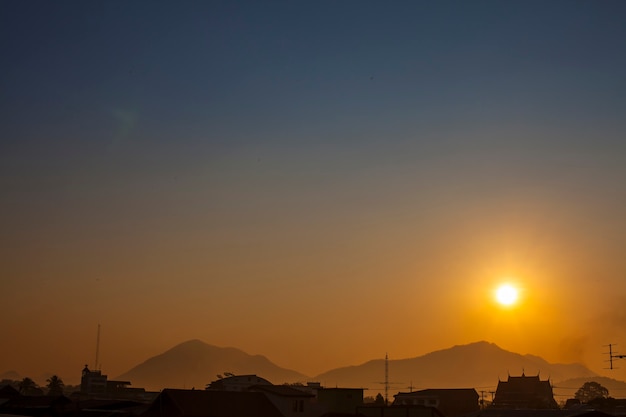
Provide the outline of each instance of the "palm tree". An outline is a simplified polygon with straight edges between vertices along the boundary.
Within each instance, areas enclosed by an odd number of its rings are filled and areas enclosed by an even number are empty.
[[[64,384],[61,378],[60,379],[57,375],[53,375],[45,381],[47,382],[48,394],[50,396],[59,396],[63,394],[63,390]]]
[[[38,388],[36,383],[30,378],[28,377],[24,377],[21,382],[20,380],[19,387],[19,392],[23,394],[24,395],[30,395]]]

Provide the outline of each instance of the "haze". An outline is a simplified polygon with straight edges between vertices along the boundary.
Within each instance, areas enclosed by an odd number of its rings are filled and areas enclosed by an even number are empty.
[[[114,376],[184,340],[194,339],[264,355],[278,365],[311,375],[378,357],[407,358],[454,345],[487,339],[510,351],[540,355],[551,362],[581,362],[597,372],[621,379],[625,371],[603,371],[607,343],[625,344],[626,133],[626,3],[616,1],[422,2],[84,2],[4,1],[0,3],[0,166],[2,298],[0,372],[11,370],[35,377],[46,371],[77,378],[84,364],[94,364],[97,324],[102,326],[100,357],[103,372]],[[519,303],[506,309],[496,303],[492,294],[503,281],[519,287]]]

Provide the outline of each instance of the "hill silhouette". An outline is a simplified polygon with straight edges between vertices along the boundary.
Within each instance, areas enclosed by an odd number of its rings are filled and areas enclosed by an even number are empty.
[[[115,378],[119,380],[128,380],[136,387],[144,387],[151,390],[159,390],[163,388],[189,388],[204,389],[207,384],[217,379],[217,375],[226,372],[237,374],[257,374],[277,384],[288,382],[305,381],[307,377],[295,371],[282,368],[269,361],[266,357],[259,355],[250,355],[238,349],[230,347],[219,347],[207,344],[199,340],[191,340],[180,344],[161,354],[153,357]]]
[[[360,365],[337,368],[311,378],[298,372],[279,367],[263,356],[251,355],[232,347],[217,347],[198,340],[191,340],[180,344],[163,353],[148,359],[115,379],[132,381],[132,386],[156,390],[164,388],[192,388],[201,389],[226,371],[236,374],[256,374],[275,383],[317,381],[326,386],[353,387],[368,388],[364,395],[373,395],[384,390],[385,360],[381,359],[372,360]],[[494,391],[499,380],[506,380],[509,375],[539,375],[543,379],[550,379],[555,386],[557,400],[578,388],[586,381],[598,378],[597,374],[580,364],[552,364],[535,355],[523,355],[507,351],[492,343],[483,341],[436,351],[414,358],[389,360],[390,395],[403,391],[431,388],[474,388],[478,390]]]
[[[492,343],[482,341],[432,352],[422,356],[408,359],[389,360],[390,394],[397,392],[430,388],[474,388],[487,391],[495,389],[499,380],[506,380],[509,374],[514,376],[524,374],[529,375],[539,375],[543,379],[554,381],[561,381],[573,378],[597,376],[594,372],[579,364],[552,364],[537,356],[520,354],[507,351]],[[315,379],[328,386],[360,387],[370,388],[366,395],[371,395],[384,390],[384,359],[370,361],[358,366],[345,367],[332,370],[315,377]]]
[[[18,373],[16,371],[10,370],[12,371],[8,371],[1,373],[0,374],[0,380],[21,380],[22,376]]]

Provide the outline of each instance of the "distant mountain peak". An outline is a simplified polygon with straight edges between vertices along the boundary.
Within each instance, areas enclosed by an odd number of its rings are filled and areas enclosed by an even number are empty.
[[[216,379],[217,375],[226,372],[231,372],[235,374],[256,374],[278,384],[288,382],[300,382],[308,379],[305,375],[277,366],[262,355],[250,355],[241,350],[231,347],[220,347],[208,344],[198,339],[192,339],[178,344],[161,354],[151,357],[115,379],[127,380],[137,387],[145,387],[149,389],[176,388],[186,388],[193,387],[202,388]]]
[[[501,378],[511,375],[520,375],[524,372],[528,375],[542,375],[555,380],[562,380],[577,376],[591,376],[596,374],[579,364],[552,364],[537,356],[520,354],[508,351],[495,344],[484,340],[465,344],[456,345],[449,348],[434,351],[414,358],[389,360],[389,374],[393,381],[403,381],[415,389],[463,387],[469,388],[484,387],[496,387]],[[370,386],[372,381],[381,381],[384,376],[385,368],[380,359],[357,366],[338,368],[317,376],[315,379],[327,384],[342,386]]]
[[[188,345],[206,345],[208,344],[199,339],[192,339],[185,341],[178,344],[177,346]]]
[[[507,351],[494,343],[483,341],[479,341],[463,344],[455,345],[451,347],[433,351],[422,356],[435,356],[455,354],[458,355],[462,354],[467,355],[480,355],[482,356],[492,354],[500,354],[505,353],[515,355],[519,355],[519,354]]]
[[[492,342],[484,341],[486,340],[482,340],[480,341],[472,342],[465,344],[454,345],[451,349],[456,348],[496,348],[500,350],[504,350],[496,344]]]
[[[133,386],[151,389],[174,388],[202,388],[225,372],[231,372],[236,375],[256,374],[276,384],[314,380],[330,386],[352,386],[371,387],[373,381],[381,381],[384,376],[384,359],[374,359],[357,366],[349,366],[331,370],[312,379],[300,373],[279,367],[262,355],[252,355],[233,347],[218,347],[197,339],[191,339],[176,345],[163,353],[148,359],[116,379],[132,381]],[[535,355],[523,355],[505,350],[494,343],[483,340],[434,351],[415,358],[389,360],[389,373],[395,381],[404,381],[416,389],[462,387],[495,387],[500,379],[510,375],[535,375],[539,374],[558,381],[579,377],[592,377],[594,373],[580,364],[552,364]]]
[[[172,347],[170,350],[183,348],[200,347],[213,346],[199,339],[191,339],[186,341],[185,341],[178,344]]]
[[[180,343],[174,346],[167,351],[196,348],[201,348],[212,347],[212,345],[210,345],[201,340],[197,339],[192,339]]]

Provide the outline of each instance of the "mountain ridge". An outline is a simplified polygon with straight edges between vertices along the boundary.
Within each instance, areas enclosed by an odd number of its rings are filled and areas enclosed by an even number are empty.
[[[367,395],[383,391],[385,359],[372,359],[361,364],[336,368],[315,376],[311,377],[290,369],[280,368],[263,355],[252,355],[233,347],[216,347],[195,338],[174,346],[161,354],[151,357],[116,378],[131,381],[133,385],[152,389],[173,388],[202,388],[225,372],[237,374],[256,374],[276,384],[315,381],[327,386],[360,387],[368,389]],[[511,375],[539,375],[544,379],[559,381],[599,376],[583,365],[576,363],[565,364],[551,363],[536,355],[509,352],[490,342],[479,341],[473,343],[458,345],[410,358],[389,360],[388,364],[392,390],[399,391],[411,389],[469,387],[477,388],[484,387],[495,388],[500,380]]]
[[[456,345],[450,348],[437,350],[420,356],[405,359],[389,360],[388,366],[390,378],[395,383],[389,387],[395,391],[434,388],[448,388],[459,387],[488,388],[495,390],[499,381],[504,380],[510,375],[538,375],[543,379],[557,381],[575,378],[586,378],[598,376],[594,372],[580,364],[553,364],[536,355],[522,354],[507,351],[490,342],[480,341],[464,345]],[[372,385],[379,384],[384,374],[384,359],[371,360],[357,367],[344,367],[335,369],[316,376],[322,384],[342,386],[365,386],[376,392]]]
[[[239,349],[232,347],[219,347],[211,345],[197,339],[193,339],[181,343],[160,354],[147,359],[116,378],[118,380],[128,380],[135,386],[151,389],[174,388],[203,388],[225,371],[237,374],[258,374],[272,381],[291,382],[297,382],[308,377],[295,371],[283,368],[273,364],[267,357],[260,355],[251,355]]]

